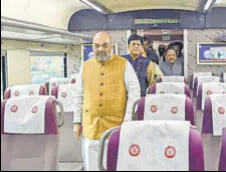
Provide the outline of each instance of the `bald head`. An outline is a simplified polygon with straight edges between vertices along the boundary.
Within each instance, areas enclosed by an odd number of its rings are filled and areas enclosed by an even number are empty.
[[[94,36],[93,41],[93,47],[94,55],[98,61],[104,62],[108,60],[110,57],[112,49],[112,44],[111,37],[108,33],[104,32],[99,32]]]
[[[104,41],[111,42],[111,36],[106,32],[100,32],[96,33],[93,39],[93,42],[99,41],[98,42],[102,41],[106,42]]]

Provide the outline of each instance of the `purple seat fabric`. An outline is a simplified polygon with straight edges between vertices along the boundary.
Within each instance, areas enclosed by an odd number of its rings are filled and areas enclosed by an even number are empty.
[[[58,87],[54,87],[51,91],[51,95],[55,97],[56,98],[58,98],[58,91],[59,87],[57,86]]]
[[[209,97],[207,97],[205,101],[205,105],[203,113],[203,120],[202,129],[202,133],[207,134],[213,134],[213,128],[212,113],[212,105],[211,98]]]
[[[54,100],[50,98],[46,103],[45,112],[45,134],[9,134],[4,132],[4,123],[5,107],[7,100],[3,101],[1,104],[1,142],[2,140],[1,149],[1,170],[8,171],[28,171],[26,170],[33,171],[51,171],[57,170],[58,160],[58,131],[56,115],[55,104]]]
[[[49,88],[49,82],[46,82],[45,85],[47,92],[48,96],[50,91]]]
[[[9,99],[11,96],[11,88],[7,88],[5,91],[4,95],[4,99]],[[47,95],[47,91],[46,86],[40,86],[39,95]]]
[[[213,120],[212,113],[212,102],[210,97],[207,97],[205,101],[205,105],[203,113],[203,122],[201,122],[202,124],[202,135],[204,152],[205,164],[205,170],[212,171],[217,171],[218,166],[219,152],[220,154],[219,150],[221,139],[221,137],[217,136],[213,136],[213,123],[212,118]]]
[[[189,171],[204,171],[204,160],[201,135],[200,134],[197,130],[192,127],[190,128],[189,143]],[[120,129],[117,129],[111,133],[110,138],[108,143],[107,156],[107,171],[116,171],[117,169],[118,152],[119,148],[120,134]]]
[[[156,94],[156,84],[155,84],[150,88],[148,89],[147,93],[150,94]],[[191,98],[191,93],[189,88],[186,84],[185,86],[185,90],[184,88],[185,91],[184,92],[186,95],[187,96],[190,98]]]
[[[219,171],[226,171],[226,128],[224,128],[223,131],[221,146],[221,150],[219,164]]]
[[[186,121],[190,121],[193,126],[194,124],[194,112],[193,105],[191,99],[187,97],[185,103],[185,119]],[[137,116],[137,120],[143,120],[144,118],[145,101],[145,97],[144,97],[140,99],[138,103]]]

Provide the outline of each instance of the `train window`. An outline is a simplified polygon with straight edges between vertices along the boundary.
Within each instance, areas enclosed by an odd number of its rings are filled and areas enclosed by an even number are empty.
[[[6,67],[6,53],[5,51],[1,51],[1,100],[5,99],[4,98],[4,92],[7,86],[7,74],[6,70],[7,72]]]
[[[50,79],[54,77],[56,78],[61,77],[67,77],[66,68],[66,54],[64,53],[58,53],[40,52],[31,52],[30,57],[31,55],[31,76],[32,84],[42,84],[46,82]]]

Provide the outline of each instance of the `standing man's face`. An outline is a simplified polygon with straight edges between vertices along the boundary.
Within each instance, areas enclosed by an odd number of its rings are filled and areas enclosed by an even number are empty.
[[[150,45],[149,41],[144,41],[144,45],[143,46],[146,52],[148,51],[149,48],[150,50]]]
[[[130,54],[134,55],[132,56],[137,56],[141,55],[142,51],[142,47],[143,48],[141,43],[140,40],[134,40],[130,42],[129,46],[129,50]]]
[[[167,51],[165,57],[166,61],[172,64],[174,64],[175,63],[177,58],[176,53],[173,49],[171,49]]]
[[[99,32],[101,33],[96,34],[93,40],[93,47],[94,55],[98,61],[103,62],[107,61],[110,58],[112,50],[112,45],[110,35],[108,35],[108,34],[104,32]]]

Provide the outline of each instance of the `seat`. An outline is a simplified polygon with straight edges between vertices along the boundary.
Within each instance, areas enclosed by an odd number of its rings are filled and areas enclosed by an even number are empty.
[[[162,94],[166,93],[181,94],[186,94],[190,99],[191,97],[191,93],[189,88],[186,84],[182,83],[178,83],[170,82],[168,83],[157,83],[147,89],[147,94]]]
[[[137,110],[135,115],[137,120],[183,120],[190,121],[193,126],[194,124],[194,111],[192,102],[190,98],[189,99],[186,95],[180,94],[182,95],[176,94],[155,94],[157,95],[150,94],[145,97],[141,98],[138,102]]]
[[[201,76],[212,76],[212,72],[194,72],[192,75],[192,91],[194,88],[194,84],[195,82],[194,81],[196,77]]]
[[[223,131],[221,145],[221,152],[219,162],[219,171],[226,171],[226,128],[224,128]]]
[[[198,93],[198,89],[201,83],[207,83],[216,82],[220,82],[220,77],[218,76],[199,76],[195,78],[194,83],[193,97],[197,97]]]
[[[43,95],[47,95],[47,91],[45,86],[43,85],[34,84],[32,85],[16,85],[6,89],[5,93],[4,94],[4,99],[7,99],[20,96],[24,95],[24,96],[28,95],[33,96]]]
[[[193,127],[191,127],[189,122],[181,121],[131,121],[123,123],[121,127],[116,128],[106,131],[101,138],[101,144],[99,154],[99,169],[103,171],[123,171],[121,170],[130,171],[174,171],[204,171],[204,161],[202,143],[201,134]],[[106,170],[103,163],[104,151],[107,148],[106,166]],[[108,139],[108,145],[105,144],[107,137]]]
[[[58,86],[60,84],[68,84],[73,82],[74,81],[70,78],[52,78],[47,82],[44,84],[46,85],[48,92],[48,94],[51,95],[51,92],[53,88]]]
[[[217,83],[201,83],[198,90],[197,104],[196,108],[195,117],[195,124],[199,130],[200,132],[202,129],[203,113],[205,102],[205,100],[208,95],[215,94],[225,94],[226,92],[226,84],[224,83],[220,83],[221,82]]]
[[[222,132],[223,128],[226,127],[226,116],[225,118],[226,110],[226,95],[211,95],[207,97],[205,101],[205,105],[203,115],[203,119],[202,134],[204,151],[205,163],[205,170],[212,171],[217,171],[218,169],[218,162],[220,155],[219,149],[220,147]]]
[[[52,89],[52,95],[56,97],[58,101],[60,101],[62,104],[64,108],[64,112],[65,124],[60,129],[60,138],[59,161],[62,163],[69,163],[67,162],[74,163],[81,163],[82,161],[82,152],[81,148],[82,148],[81,142],[76,140],[74,136],[72,135],[73,123],[73,111],[74,113],[73,105],[75,94],[76,84],[60,84],[60,85]]]
[[[197,103],[198,89],[201,83],[211,83],[216,82],[216,83],[220,82],[220,80],[219,76],[197,76],[194,81],[193,97],[192,98],[193,103],[195,111],[196,111]]]
[[[60,104],[53,99],[48,96],[21,96],[19,97],[6,100],[1,103],[1,171],[56,171],[58,164],[58,127],[63,126],[63,116],[61,116],[61,124],[57,127],[56,110],[55,112],[56,104]]]
[[[162,76],[162,77],[156,80],[156,82],[176,82],[183,83],[187,84],[188,83],[187,79],[183,76]]]

